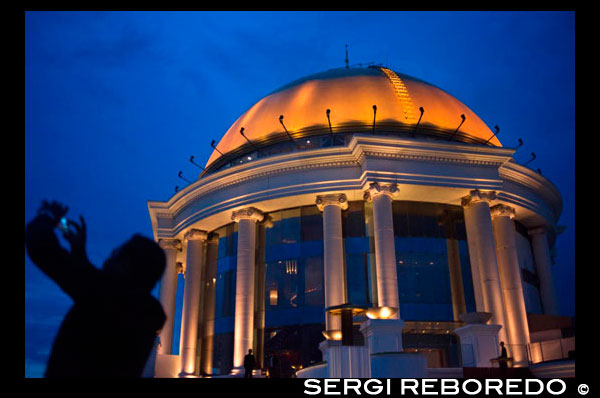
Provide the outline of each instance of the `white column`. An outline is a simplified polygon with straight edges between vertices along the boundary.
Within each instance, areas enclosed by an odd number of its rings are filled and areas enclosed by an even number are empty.
[[[172,349],[172,344],[175,308],[177,285],[177,277],[178,273],[176,260],[177,256],[177,252],[181,250],[181,242],[177,239],[160,239],[158,243],[165,253],[166,261],[166,265],[165,270],[161,279],[159,297],[160,302],[166,315],[166,321],[160,333],[160,345],[158,351],[159,354],[171,355]]]
[[[244,357],[253,346],[254,316],[254,298],[255,262],[256,222],[263,220],[263,213],[257,209],[250,207],[232,213],[232,220],[238,223],[238,237],[235,306],[234,346],[233,373],[239,373],[243,368]]]
[[[207,232],[196,229],[192,229],[183,236],[187,242],[187,256],[185,268],[185,282],[182,313],[180,345],[180,377],[184,377],[195,373],[198,330],[198,322],[200,303],[202,269],[204,268],[204,244],[207,238]]]
[[[546,228],[539,227],[528,231],[531,237],[533,254],[536,266],[536,270],[540,285],[540,294],[544,313],[550,315],[558,315],[558,310],[556,298],[556,292],[552,270],[552,264]]]
[[[370,357],[368,347],[364,346],[354,346],[332,345],[328,347],[327,359],[328,369],[328,378],[371,378]]]
[[[325,307],[327,308],[344,304],[346,300],[345,283],[344,256],[344,251],[342,229],[341,211],[348,208],[347,200],[344,194],[317,195],[316,202],[318,207],[323,213],[324,268],[324,281]],[[336,340],[341,339],[341,317],[326,313],[326,330],[327,338]]]
[[[494,238],[491,217],[489,201],[496,199],[495,192],[482,192],[478,190],[472,190],[469,195],[462,200],[469,251],[470,263],[472,272],[477,312],[491,312],[491,323],[503,326],[499,332],[499,339],[506,342],[507,338],[503,299]]]
[[[514,224],[515,210],[509,206],[498,204],[491,208],[492,220],[496,245],[499,270],[505,307],[506,324],[509,343],[508,354],[513,357],[513,363],[515,367],[524,367],[528,366],[527,346],[530,342],[529,330],[521,278],[521,270],[519,266]]]
[[[368,190],[365,192],[364,199],[372,201],[373,209],[374,236],[378,300],[378,304],[379,308],[386,307],[391,309],[389,319],[400,319],[396,259],[393,225],[392,197],[398,195],[398,189],[396,184],[383,185],[376,182],[370,184]]]

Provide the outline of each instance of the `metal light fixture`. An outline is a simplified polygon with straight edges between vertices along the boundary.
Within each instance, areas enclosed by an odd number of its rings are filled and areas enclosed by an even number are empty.
[[[376,122],[376,118],[377,106],[375,105],[372,106],[373,110],[373,115],[374,113],[373,120],[373,124],[372,131],[374,134],[375,130]]]
[[[450,136],[449,141],[454,137],[466,119],[465,115],[463,114],[460,115],[460,116],[462,120],[452,135]]]
[[[416,125],[415,126],[415,127],[412,134],[413,138],[415,136],[417,129],[421,121],[422,117],[424,113],[424,109],[423,107],[419,107],[420,115]]]
[[[181,179],[189,183],[191,183],[193,182],[189,180],[182,176],[182,171],[179,171],[178,176]]]
[[[499,133],[499,129],[500,130],[498,125],[496,125],[495,128],[496,132],[484,143],[484,145],[486,144]]]
[[[194,162],[194,156],[192,155],[189,160],[190,162],[201,169],[205,171],[205,168]]]
[[[294,142],[294,141],[284,124],[283,122],[284,116],[282,115],[279,116],[279,121],[280,123],[283,127],[287,135],[292,142]]]

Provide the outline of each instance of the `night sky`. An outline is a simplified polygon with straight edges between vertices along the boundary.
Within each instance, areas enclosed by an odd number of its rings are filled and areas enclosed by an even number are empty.
[[[575,14],[570,12],[288,12],[280,13],[260,12],[25,12],[25,223],[34,216],[42,199],[56,199],[70,206],[69,217],[85,216],[88,227],[88,251],[91,262],[100,266],[113,249],[137,232],[152,238],[147,200],[165,201],[187,183],[176,176],[180,170],[188,180],[194,180],[200,170],[189,162],[190,155],[203,164],[211,154],[210,140],[218,140],[241,114],[268,93],[300,77],[333,68],[343,67],[347,43],[351,66],[373,62],[432,83],[460,99],[490,126],[500,125],[499,139],[504,146],[515,147],[521,137],[525,143],[514,156],[518,163],[526,162],[534,151],[538,158],[528,165],[548,178],[562,192],[564,207],[559,224],[568,228],[557,240],[555,273],[561,314],[574,316],[575,142]],[[54,336],[72,301],[33,265],[25,253],[25,377],[42,377]]]

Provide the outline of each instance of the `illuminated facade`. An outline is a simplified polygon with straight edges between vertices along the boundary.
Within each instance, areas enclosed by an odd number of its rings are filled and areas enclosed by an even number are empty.
[[[156,368],[157,376],[216,375],[239,375],[247,349],[253,349],[261,368],[268,368],[273,355],[278,357],[283,375],[326,375],[387,377],[379,369],[390,369],[391,376],[407,376],[407,368],[421,369],[421,377],[441,368],[458,370],[472,366],[491,366],[490,359],[498,355],[498,342],[504,341],[515,366],[527,366],[538,361],[538,329],[532,329],[532,319],[557,319],[551,250],[560,228],[556,225],[562,208],[561,194],[545,177],[513,161],[514,148],[502,147],[494,133],[467,106],[437,87],[382,67],[335,69],[297,80],[266,96],[240,117],[219,142],[198,179],[165,202],[148,202],[154,235],[167,254],[167,270],[161,282],[160,299],[169,319],[161,332]],[[178,271],[185,275],[179,354],[172,347]],[[562,344],[575,344],[561,335]],[[358,368],[348,368],[348,362],[359,363]]]

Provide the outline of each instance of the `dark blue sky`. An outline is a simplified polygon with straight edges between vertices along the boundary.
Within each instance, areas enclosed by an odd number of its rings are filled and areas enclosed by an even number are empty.
[[[152,236],[146,200],[165,200],[186,183],[176,177],[181,169],[186,178],[194,180],[199,170],[188,161],[190,154],[203,163],[209,158],[211,139],[218,140],[245,110],[271,91],[298,78],[327,69],[344,66],[344,45],[348,43],[350,64],[376,62],[431,83],[451,93],[478,114],[490,127],[499,124],[502,145],[515,147],[519,137],[525,142],[514,158],[523,164],[534,151],[538,158],[530,164],[555,184],[563,195],[564,207],[560,223],[568,228],[558,239],[555,272],[562,314],[574,316],[575,146],[575,13],[549,12],[234,12],[26,12],[25,17],[25,221],[32,219],[42,199],[57,199],[69,205],[71,218],[83,213],[88,225],[88,250],[91,261],[99,266],[113,249],[136,232]],[[59,322],[72,303],[69,298],[33,266],[25,254],[25,377],[41,377]]]

